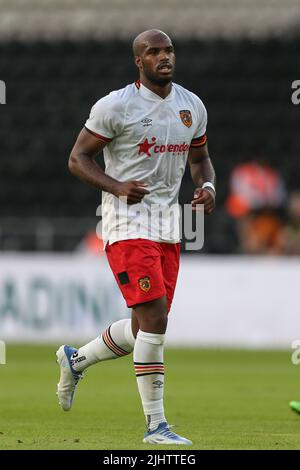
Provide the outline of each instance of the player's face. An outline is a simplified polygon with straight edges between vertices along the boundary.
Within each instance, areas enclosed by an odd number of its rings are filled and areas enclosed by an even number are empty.
[[[158,41],[149,43],[144,50],[137,63],[141,73],[143,73],[148,80],[154,83],[162,85],[170,82],[173,77],[175,69],[175,52],[172,43],[167,39],[161,39]]]

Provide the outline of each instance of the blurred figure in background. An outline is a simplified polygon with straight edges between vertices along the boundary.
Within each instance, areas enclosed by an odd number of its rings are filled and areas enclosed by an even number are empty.
[[[300,191],[295,191],[290,195],[288,203],[288,220],[286,226],[283,228],[281,236],[282,248],[283,253],[289,255],[300,255]]]
[[[79,251],[82,253],[86,253],[86,254],[99,256],[104,254],[103,247],[103,240],[97,235],[96,231],[92,230],[91,230],[86,233],[86,234],[77,247],[77,251]]]
[[[281,232],[283,224],[280,212],[284,204],[286,196],[284,184],[280,174],[266,163],[264,159],[238,164],[232,171],[230,182],[230,194],[226,202],[225,207],[229,215],[236,220],[236,228],[240,246],[240,252],[247,254],[279,254],[281,251]]]

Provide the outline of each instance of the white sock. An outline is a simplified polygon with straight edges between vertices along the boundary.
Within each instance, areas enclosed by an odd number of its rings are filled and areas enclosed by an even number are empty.
[[[73,369],[79,373],[91,365],[101,361],[118,358],[127,355],[131,353],[134,347],[135,339],[132,332],[130,319],[122,319],[112,324],[98,337],[87,344],[79,348],[77,352],[71,357]]]
[[[144,332],[139,329],[134,346],[134,364],[138,387],[142,402],[144,413],[146,418],[147,428],[151,431],[157,428],[160,423],[166,421],[164,413],[163,397],[164,385],[163,345],[165,336],[164,334],[156,334]]]

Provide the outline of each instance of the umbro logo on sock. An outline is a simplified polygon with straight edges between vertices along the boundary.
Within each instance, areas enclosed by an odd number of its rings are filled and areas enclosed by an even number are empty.
[[[162,388],[162,387],[164,383],[164,382],[160,380],[157,380],[151,383],[154,385],[154,388]]]

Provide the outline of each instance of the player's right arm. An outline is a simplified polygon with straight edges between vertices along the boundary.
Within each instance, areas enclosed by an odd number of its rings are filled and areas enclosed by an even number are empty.
[[[137,181],[121,182],[107,175],[97,163],[95,159],[98,154],[103,150],[107,143],[97,137],[91,132],[83,128],[79,134],[69,158],[69,169],[71,173],[83,181],[99,189],[110,193],[120,198],[121,197],[127,198],[127,204],[135,204],[141,202],[144,196],[150,192],[144,187],[146,187],[145,183]]]

